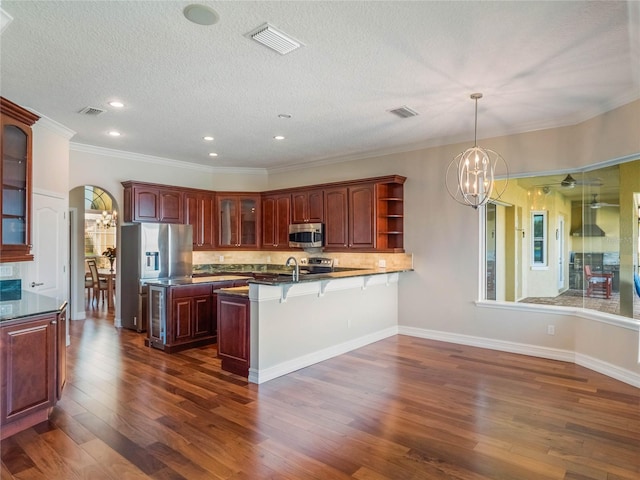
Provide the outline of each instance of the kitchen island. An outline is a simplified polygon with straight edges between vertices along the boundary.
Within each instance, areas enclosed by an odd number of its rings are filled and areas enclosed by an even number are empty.
[[[294,283],[289,275],[279,275],[271,279],[257,279],[249,281],[248,290],[219,290],[219,295],[226,294],[246,297],[248,301],[248,380],[253,383],[261,383],[396,334],[398,330],[398,282],[400,274],[408,270],[351,269],[345,271],[322,274],[301,275],[300,280]],[[240,324],[240,315],[234,313],[233,324]]]
[[[185,277],[149,280],[145,282],[148,287],[149,317],[148,335],[145,340],[145,344],[171,353],[217,342],[216,295],[215,290],[220,288],[246,285],[251,276],[221,275],[219,276]]]

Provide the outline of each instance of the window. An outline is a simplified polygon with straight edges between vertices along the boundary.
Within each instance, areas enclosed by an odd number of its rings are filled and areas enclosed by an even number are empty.
[[[547,244],[547,212],[537,211],[531,212],[531,239],[532,243],[531,248],[532,255],[531,264],[534,267],[547,267]]]
[[[600,167],[568,172],[508,179],[508,186],[498,205],[484,207],[483,270],[481,290],[485,300],[584,308],[640,320],[640,302],[632,289],[634,272],[640,271],[637,261],[640,255],[640,158]],[[588,288],[584,268],[587,264],[592,272],[601,272],[612,277],[611,291],[603,295]]]

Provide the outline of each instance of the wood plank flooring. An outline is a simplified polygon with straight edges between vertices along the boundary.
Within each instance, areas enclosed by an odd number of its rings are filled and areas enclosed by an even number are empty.
[[[640,479],[640,390],[572,364],[402,336],[391,338],[258,386],[221,371],[212,346],[171,355],[144,347],[142,335],[112,327],[113,313],[92,309],[92,319],[70,322],[72,343],[68,350],[68,382],[62,399],[53,411],[50,420],[2,441],[0,479],[167,479],[226,479],[239,480],[272,479],[351,479],[366,480],[405,479],[634,479]]]

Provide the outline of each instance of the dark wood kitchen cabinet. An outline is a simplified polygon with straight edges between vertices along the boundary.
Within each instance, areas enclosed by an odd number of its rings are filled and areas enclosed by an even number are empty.
[[[57,317],[55,313],[28,317],[23,320],[0,327],[0,364],[1,404],[0,421],[2,437],[3,438],[48,419],[49,409],[56,404],[56,351]]]
[[[324,206],[324,193],[323,189],[312,189],[302,188],[294,190],[291,194],[292,208],[292,223],[320,223],[324,222],[325,215]]]
[[[163,185],[151,184],[139,182],[128,181],[122,183],[124,190],[124,209],[123,216],[125,222],[143,222],[166,223],[175,223],[179,224],[183,223],[183,191],[177,187],[168,187]]]
[[[259,248],[260,232],[260,195],[243,193],[225,193],[216,195],[217,211],[217,248],[240,248],[255,249]]]
[[[202,285],[196,285],[173,287],[169,289],[169,296],[167,318],[167,342],[165,346],[165,351],[176,351],[184,347],[193,347],[215,342],[213,307],[213,295],[211,283]]]
[[[404,183],[407,177],[397,176],[392,176],[379,180],[375,185],[376,207],[376,224],[375,228],[376,236],[376,249],[385,251],[396,252],[404,252]]]
[[[192,225],[193,231],[193,250],[210,250],[214,249],[215,243],[215,219],[214,215],[215,209],[215,194],[211,192],[205,192],[185,191],[184,196],[184,215],[185,223]]]
[[[197,284],[170,286],[152,284],[148,286],[149,315],[148,328],[148,336],[144,344],[163,350],[168,353],[172,353],[195,347],[215,343],[217,339],[217,294],[213,291],[218,289],[246,285],[249,277],[243,279],[214,281]]]
[[[0,210],[2,214],[2,221],[0,225],[0,262],[6,262],[29,261],[33,260],[31,240],[32,171],[32,131],[31,127],[40,117],[0,96],[0,122],[1,126],[0,147],[2,154],[2,161],[0,165],[0,182],[2,186],[2,192],[0,196]]]
[[[218,295],[217,307],[218,329],[218,355],[221,359],[222,369],[247,378],[250,365],[250,302],[248,297],[221,292]]]
[[[288,249],[288,229],[291,222],[291,195],[287,193],[282,194],[264,195],[262,198],[262,223],[261,227],[262,235],[262,247],[273,249]]]
[[[325,247],[343,249],[373,249],[375,245],[375,195],[374,184],[358,184],[353,186],[328,188],[324,190],[325,204]]]

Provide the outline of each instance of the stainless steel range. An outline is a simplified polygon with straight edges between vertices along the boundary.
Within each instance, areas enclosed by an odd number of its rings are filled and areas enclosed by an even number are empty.
[[[334,261],[332,258],[322,257],[309,257],[306,265],[302,265],[300,268],[300,273],[307,274],[312,274],[329,273],[334,271]]]

